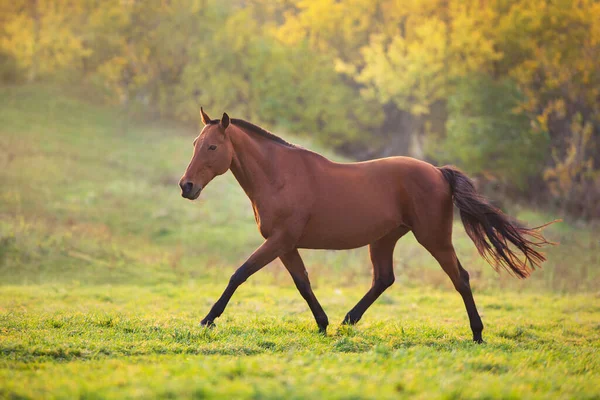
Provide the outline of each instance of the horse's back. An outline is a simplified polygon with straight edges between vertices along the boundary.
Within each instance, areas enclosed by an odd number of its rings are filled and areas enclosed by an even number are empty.
[[[372,242],[400,226],[411,227],[414,222],[416,209],[423,206],[422,202],[431,202],[431,196],[436,196],[448,197],[448,184],[442,184],[443,178],[438,169],[428,163],[408,157],[391,157],[387,158],[355,163],[337,163],[322,159],[316,159],[309,164],[310,184],[310,192],[314,198],[310,212],[310,216],[299,247],[343,249],[363,246]]]

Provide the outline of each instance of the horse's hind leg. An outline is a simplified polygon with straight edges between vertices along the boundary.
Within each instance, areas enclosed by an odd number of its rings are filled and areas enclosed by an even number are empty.
[[[463,298],[468,314],[473,335],[473,340],[478,343],[483,343],[482,335],[483,325],[475,304],[470,285],[468,272],[463,268],[458,259],[457,260],[459,269],[464,288],[459,292]]]
[[[328,325],[328,318],[313,292],[311,286],[304,264],[297,249],[292,251],[280,257],[280,258],[284,265],[291,275],[298,290],[309,306],[314,316],[320,332],[325,333]]]
[[[373,266],[373,276],[372,285],[370,289],[354,308],[348,312],[343,321],[344,324],[355,324],[361,319],[364,313],[383,292],[395,282],[393,267],[393,253],[396,242],[405,234],[410,230],[405,227],[401,227],[373,243],[369,245],[370,256]]]
[[[446,229],[442,229],[434,232],[428,235],[415,229],[415,236],[419,242],[427,249],[440,264],[442,268],[450,278],[455,288],[462,297],[468,314],[473,335],[473,340],[478,343],[483,343],[482,336],[483,324],[476,307],[470,285],[468,272],[462,267],[457,257],[451,241],[451,233]]]

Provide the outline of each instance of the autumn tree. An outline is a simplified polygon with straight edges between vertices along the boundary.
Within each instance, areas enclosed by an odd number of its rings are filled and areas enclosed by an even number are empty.
[[[252,0],[225,2],[218,0],[17,0],[0,3],[0,72],[5,79],[70,81],[89,85],[128,112],[137,109],[163,117],[196,122],[199,104],[218,114],[223,111],[290,132],[308,134],[357,158],[408,154],[440,163],[455,163],[472,173],[503,182],[503,186],[549,199],[567,211],[579,215],[600,215],[594,204],[600,204],[600,23],[600,3],[596,0],[410,0]],[[540,183],[531,191],[533,181]]]
[[[83,27],[80,23],[85,10],[81,2],[69,0],[18,0],[13,3],[2,5],[8,12],[3,19],[2,35],[0,37],[0,51],[14,58],[19,68],[24,71],[29,81],[33,81],[40,76],[46,76],[66,69],[75,70],[81,66],[81,60],[90,54],[91,50],[84,46]]]

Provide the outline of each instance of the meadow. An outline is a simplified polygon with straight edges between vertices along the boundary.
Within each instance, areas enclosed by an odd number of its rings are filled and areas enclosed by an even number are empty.
[[[370,286],[370,269],[366,248],[343,252],[302,251],[316,294],[332,322],[326,336],[318,334],[313,318],[284,268],[276,261],[242,285],[213,330],[197,326],[226,284],[231,273],[261,242],[249,202],[230,173],[212,182],[196,203],[181,199],[177,183],[192,153],[192,141],[199,129],[153,118],[128,118],[115,109],[82,99],[82,89],[62,89],[46,85],[4,86],[0,94],[0,369],[0,398],[209,398],[213,397],[268,398],[600,398],[600,246],[597,227],[572,219],[546,228],[547,237],[561,244],[547,250],[548,262],[527,281],[496,273],[481,259],[458,221],[455,227],[455,244],[463,265],[471,273],[473,290],[485,325],[483,345],[473,344],[463,303],[433,258],[408,235],[399,242],[395,254],[397,282],[375,303],[356,327],[341,327],[339,323]],[[508,212],[534,225],[563,216],[516,204],[506,204]],[[343,161],[307,137],[293,137],[274,130],[287,139]]]

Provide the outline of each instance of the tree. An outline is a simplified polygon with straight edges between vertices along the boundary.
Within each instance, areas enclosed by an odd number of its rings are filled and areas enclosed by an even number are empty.
[[[589,194],[600,193],[598,165],[600,159],[600,71],[600,27],[597,22],[600,18],[600,3],[591,0],[571,1],[564,0],[549,2],[538,0],[518,2],[508,9],[501,19],[499,25],[499,45],[505,55],[498,66],[500,71],[512,77],[527,96],[519,109],[530,117],[534,130],[547,133],[550,137],[552,150],[546,158],[546,172],[544,176],[549,185],[550,193],[563,208],[581,214],[594,208],[588,206],[598,198]]]
[[[343,79],[336,73],[328,57],[312,53],[307,44],[286,45],[270,35],[262,34],[269,31],[269,25],[258,25],[260,18],[254,15],[257,10],[247,7],[235,11],[219,25],[209,41],[198,42],[190,62],[184,70],[178,93],[178,110],[183,117],[196,119],[196,111],[199,104],[211,109],[221,110],[259,122],[280,126],[291,132],[308,134],[324,142],[336,145],[355,137],[360,130],[357,126],[371,122],[377,123],[377,119],[381,114],[344,83]]]
[[[448,98],[448,119],[446,123],[447,136],[435,149],[435,158],[441,161],[456,164],[472,173],[494,178],[501,181],[503,186],[515,186],[523,190],[530,177],[539,175],[548,152],[549,137],[542,132],[533,132],[527,115],[515,111],[524,100],[524,96],[510,79],[495,81],[484,75],[461,79],[458,83],[455,92]]]
[[[82,33],[78,31],[76,22],[85,10],[79,2],[64,0],[29,0],[15,2],[12,6],[11,12],[4,22],[3,33],[0,39],[0,51],[14,57],[20,69],[24,70],[29,80],[34,80],[41,76],[47,76],[63,69],[78,69],[81,65],[81,60],[90,54],[90,50],[84,47]]]

